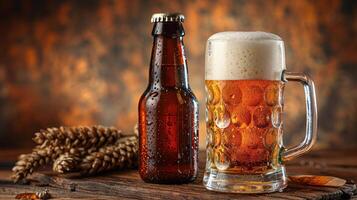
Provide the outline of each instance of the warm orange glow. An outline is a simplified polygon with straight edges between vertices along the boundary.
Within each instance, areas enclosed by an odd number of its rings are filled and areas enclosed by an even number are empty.
[[[147,86],[148,70],[152,43],[150,17],[153,12],[164,11],[182,11],[186,16],[185,26],[186,34],[184,40],[187,52],[190,84],[200,103],[200,146],[205,147],[204,98],[204,51],[206,39],[215,32],[230,30],[242,31],[259,30],[277,33],[285,40],[288,70],[309,72],[316,82],[320,115],[320,123],[318,147],[342,146],[346,147],[356,145],[356,103],[357,99],[355,90],[357,74],[355,68],[357,62],[355,30],[356,15],[351,8],[353,3],[337,0],[331,2],[302,0],[298,1],[245,1],[222,0],[217,2],[199,1],[190,2],[168,1],[156,1],[148,3],[138,0],[127,1],[55,2],[50,1],[40,5],[31,1],[22,2],[4,1],[0,3],[1,18],[0,23],[0,146],[11,146],[30,145],[31,134],[36,130],[50,126],[69,125],[89,125],[94,124],[113,125],[130,132],[137,120],[137,104],[139,97]],[[285,96],[285,118],[286,140],[295,144],[303,137],[305,119],[303,93],[301,88],[292,84],[287,84]]]

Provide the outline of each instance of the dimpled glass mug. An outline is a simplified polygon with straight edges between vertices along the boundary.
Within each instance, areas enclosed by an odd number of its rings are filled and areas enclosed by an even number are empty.
[[[203,182],[207,189],[216,191],[242,193],[265,193],[283,190],[287,185],[287,177],[283,162],[296,157],[308,151],[315,142],[317,134],[317,115],[315,91],[313,82],[307,75],[300,73],[286,72],[284,44],[280,37],[271,33],[259,32],[223,32],[215,34],[208,39],[206,50],[205,71],[206,101],[207,151],[206,166]],[[304,86],[306,105],[306,135],[303,143],[288,149],[284,148],[282,142],[282,130],[283,94],[284,84],[289,81],[298,81]]]

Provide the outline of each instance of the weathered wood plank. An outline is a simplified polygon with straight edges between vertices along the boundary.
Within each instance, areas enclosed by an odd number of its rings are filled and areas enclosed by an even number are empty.
[[[206,190],[202,184],[204,158],[201,153],[200,160],[200,167],[198,179],[191,184],[171,185],[161,185],[144,183],[140,178],[136,170],[131,170],[119,172],[114,172],[103,174],[93,177],[69,179],[68,176],[60,176],[50,172],[42,171],[31,176],[32,181],[30,185],[17,185],[13,184],[5,177],[6,173],[10,174],[10,171],[0,171],[0,199],[13,198],[17,193],[24,192],[39,191],[45,189],[35,185],[39,183],[49,185],[45,187],[50,189],[50,193],[55,197],[61,199],[154,199],[252,199],[289,199],[293,200],[308,199],[337,199],[344,196],[347,192],[352,192],[356,187],[352,184],[348,184],[341,188],[325,187],[307,186],[292,184],[281,193],[277,193],[258,195],[251,195],[218,193]],[[288,163],[288,174],[300,174],[331,175],[347,179],[357,180],[357,156],[350,153],[341,153],[331,152],[331,154],[323,152],[316,152],[308,156],[306,156],[294,162]],[[76,191],[70,192],[70,184],[76,185]],[[310,161],[319,165],[309,165],[303,164]],[[346,159],[346,156],[350,161],[344,163],[339,160]],[[321,158],[321,156],[331,156],[331,159]],[[323,167],[319,166],[320,162],[326,162]]]
[[[138,181],[127,181],[119,176],[121,174],[107,174],[105,178],[97,177],[78,179],[69,179],[48,175],[41,173],[36,173],[32,178],[43,183],[49,184],[48,188],[49,188],[54,197],[59,197],[83,199],[99,198],[111,199],[116,198],[127,199],[144,199],[149,196],[152,199],[215,199],[218,197],[221,199],[234,199],[238,198],[251,199],[318,199],[325,195],[332,194],[339,196],[343,194],[340,189],[328,187],[316,187],[295,185],[291,185],[282,193],[278,193],[259,195],[222,194],[205,190],[200,181],[197,181],[191,184],[175,185],[163,185],[149,184]],[[14,195],[20,192],[37,191],[43,190],[45,188],[31,185],[20,186],[8,183],[2,183],[3,188],[1,193],[8,195]],[[69,192],[70,184],[76,184],[76,192]]]

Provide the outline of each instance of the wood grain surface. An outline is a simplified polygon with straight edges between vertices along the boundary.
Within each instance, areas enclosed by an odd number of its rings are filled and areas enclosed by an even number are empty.
[[[206,190],[202,184],[202,180],[204,163],[204,151],[200,155],[200,169],[198,179],[191,184],[171,185],[163,185],[143,183],[135,169],[126,171],[105,173],[94,177],[90,177],[73,179],[68,178],[44,171],[33,174],[30,179],[31,181],[30,185],[20,185],[12,184],[8,178],[11,172],[4,167],[0,172],[0,199],[10,199],[14,198],[16,194],[23,192],[34,192],[41,191],[48,188],[53,198],[58,199],[297,199],[344,199],[352,198],[352,193],[356,191],[356,186],[350,181],[357,181],[357,159],[356,150],[351,150],[347,151],[319,151],[310,153],[298,159],[287,164],[287,170],[289,175],[298,174],[325,175],[334,176],[348,180],[348,184],[338,188],[332,187],[322,187],[291,184],[281,193],[275,193],[259,195],[250,195],[219,193]],[[10,159],[1,159],[0,166],[4,166],[13,161]],[[75,187],[75,191],[71,191],[71,187]],[[0,151],[0,159],[3,154]]]

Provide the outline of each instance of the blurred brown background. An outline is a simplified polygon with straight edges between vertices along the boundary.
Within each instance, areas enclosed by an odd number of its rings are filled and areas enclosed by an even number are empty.
[[[150,17],[153,12],[178,11],[186,15],[186,33],[185,40],[191,87],[201,103],[200,143],[203,148],[205,131],[204,122],[204,49],[207,38],[215,32],[231,30],[241,31],[256,30],[272,32],[282,36],[286,45],[287,63],[289,71],[301,71],[309,73],[315,80],[318,92],[319,126],[319,135],[317,148],[347,148],[357,146],[357,93],[356,89],[357,79],[357,22],[356,1],[323,1],[298,0],[294,1],[279,0],[269,1],[258,0],[246,1],[223,0],[219,1],[147,1],[143,0],[117,1],[100,0],[76,1],[32,1],[0,0],[0,148],[12,148],[32,145],[31,138],[35,130],[51,126],[104,124],[116,126],[126,131],[131,131],[137,119],[137,102],[147,83],[149,63],[152,43]],[[302,87],[290,83],[285,90],[285,140],[287,144],[294,144],[300,141],[304,135],[305,113]]]

